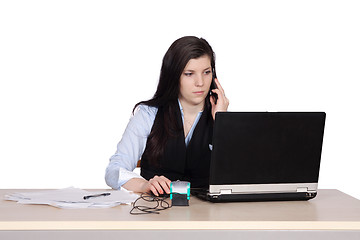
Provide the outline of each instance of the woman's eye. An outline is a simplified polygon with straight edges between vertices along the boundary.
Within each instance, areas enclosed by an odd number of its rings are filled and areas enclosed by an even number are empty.
[[[190,77],[192,74],[193,73],[184,73],[184,75]]]
[[[207,71],[205,71],[205,73],[206,75],[211,74],[211,71],[209,70]]]

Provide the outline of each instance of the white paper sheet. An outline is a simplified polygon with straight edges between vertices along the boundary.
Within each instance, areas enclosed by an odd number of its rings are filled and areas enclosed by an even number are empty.
[[[50,190],[34,192],[15,193],[5,196],[5,200],[17,201],[18,203],[25,204],[43,204],[61,208],[107,208],[116,206],[122,204],[129,204],[135,201],[139,196],[136,194],[123,190],[109,190],[98,192],[88,191],[81,189],[71,187],[67,188],[55,190]],[[103,196],[90,198],[86,200],[83,199],[83,196],[100,194],[105,192],[111,194],[108,196]]]

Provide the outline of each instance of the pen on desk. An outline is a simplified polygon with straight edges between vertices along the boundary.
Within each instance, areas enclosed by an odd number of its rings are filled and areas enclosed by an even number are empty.
[[[99,197],[104,196],[108,196],[112,193],[102,193],[102,194],[88,195],[83,197],[84,200],[86,200],[90,198]]]

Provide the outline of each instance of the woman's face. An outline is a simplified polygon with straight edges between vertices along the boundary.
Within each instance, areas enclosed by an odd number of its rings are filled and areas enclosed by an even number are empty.
[[[180,78],[180,89],[179,98],[181,102],[190,105],[195,105],[204,104],[205,99],[209,92],[212,79],[212,73],[210,57],[206,55],[195,59],[190,59],[183,71]]]

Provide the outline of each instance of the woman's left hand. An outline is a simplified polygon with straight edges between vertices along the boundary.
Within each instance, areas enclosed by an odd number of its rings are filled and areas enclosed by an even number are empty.
[[[212,94],[212,96],[210,96],[210,100],[212,107],[212,114],[214,121],[216,112],[223,112],[227,111],[228,105],[229,105],[229,101],[226,97],[224,91],[217,78],[215,78],[215,82],[217,87],[218,88],[212,89],[212,92],[217,94],[218,97],[215,105],[215,98]]]

